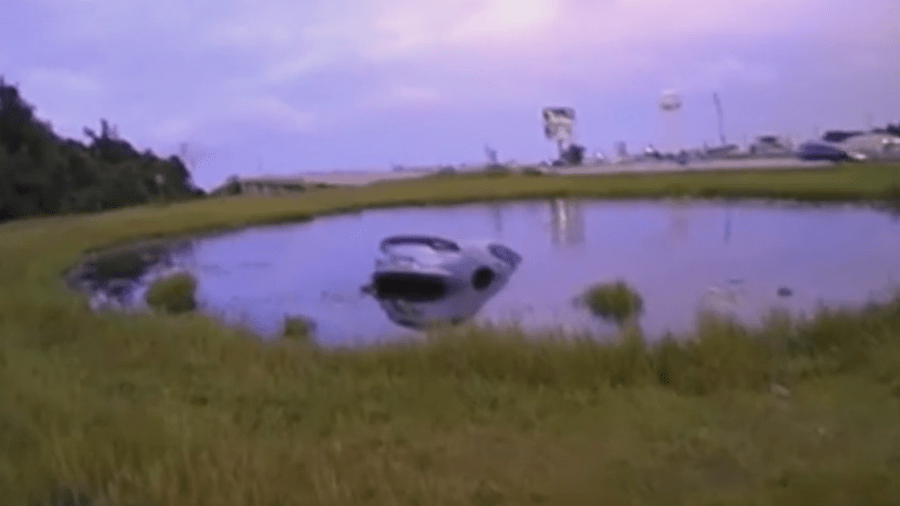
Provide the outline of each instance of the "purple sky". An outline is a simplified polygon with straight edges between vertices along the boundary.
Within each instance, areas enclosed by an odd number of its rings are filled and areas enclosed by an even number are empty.
[[[83,125],[97,126],[102,116],[118,126],[121,136],[163,154],[176,153],[180,142],[188,142],[202,161],[195,169],[195,180],[208,189],[231,174],[286,173],[343,168],[387,168],[391,162],[408,165],[483,161],[485,141],[498,150],[501,159],[534,160],[555,156],[555,147],[543,138],[539,109],[547,105],[571,105],[578,111],[577,138],[591,150],[611,152],[614,141],[626,141],[633,152],[649,142],[660,144],[666,129],[655,104],[662,90],[676,87],[683,97],[680,140],[695,145],[718,140],[711,93],[718,90],[724,107],[726,133],[732,142],[763,133],[784,134],[801,141],[829,128],[866,128],[869,114],[875,126],[900,120],[900,1],[891,0],[214,0],[4,0],[4,29],[0,31],[0,70],[62,135],[80,137]]]

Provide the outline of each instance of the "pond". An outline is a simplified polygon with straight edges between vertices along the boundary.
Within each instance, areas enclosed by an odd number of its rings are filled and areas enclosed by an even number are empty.
[[[133,290],[94,287],[95,302],[117,290],[125,305],[140,308],[141,293],[148,281],[165,269],[186,269],[198,278],[198,298],[204,310],[235,324],[248,326],[264,337],[279,334],[286,315],[302,315],[316,322],[316,340],[324,345],[344,345],[418,335],[416,331],[393,323],[376,300],[360,291],[371,279],[380,241],[386,237],[401,234],[435,235],[457,241],[484,239],[508,246],[523,258],[507,285],[484,304],[472,319],[475,323],[516,324],[529,331],[556,330],[610,334],[615,329],[592,318],[572,300],[594,282],[625,280],[642,295],[645,310],[640,323],[649,338],[692,330],[700,310],[727,314],[753,325],[774,307],[811,315],[820,305],[851,306],[892,297],[900,279],[900,221],[890,214],[853,206],[806,206],[785,204],[666,201],[588,201],[556,200],[381,210],[318,219],[306,223],[261,227],[179,243],[163,260],[155,256],[158,267],[141,273]]]

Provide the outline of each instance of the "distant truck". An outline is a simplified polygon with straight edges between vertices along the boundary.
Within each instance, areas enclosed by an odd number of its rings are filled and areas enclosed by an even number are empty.
[[[861,155],[852,156],[849,152],[833,144],[822,142],[807,142],[800,145],[797,151],[798,158],[810,161],[830,161],[837,162],[853,160],[862,160]]]
[[[822,139],[805,143],[797,153],[800,158],[810,160],[830,160],[835,161],[858,160],[900,159],[900,137],[881,132],[828,132]]]

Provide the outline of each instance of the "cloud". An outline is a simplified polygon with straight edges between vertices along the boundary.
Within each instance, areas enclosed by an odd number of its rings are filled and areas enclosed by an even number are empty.
[[[679,91],[683,93],[690,93],[714,91],[735,83],[744,85],[757,86],[763,86],[776,83],[779,79],[778,72],[772,67],[740,58],[735,56],[728,55],[714,59],[695,63],[676,69],[670,74],[668,80]]]
[[[164,143],[201,138],[222,143],[245,141],[249,132],[294,135],[328,132],[335,137],[361,123],[390,125],[391,116],[441,112],[439,121],[455,121],[485,129],[526,130],[516,122],[549,103],[575,104],[588,115],[613,117],[633,130],[642,124],[635,104],[649,104],[662,88],[677,87],[687,94],[717,89],[748,104],[770,104],[771,111],[751,110],[745,117],[788,115],[793,122],[823,121],[820,103],[847,103],[828,112],[836,118],[858,106],[846,97],[850,84],[867,90],[865,107],[889,113],[897,108],[883,83],[900,79],[896,22],[900,17],[900,3],[895,0],[619,0],[290,0],[64,0],[9,0],[3,14],[20,21],[0,34],[0,52],[10,80],[22,82],[26,96],[40,107],[42,114],[77,131],[105,116],[135,138]],[[784,103],[802,103],[810,86],[817,90],[803,112],[785,112]]]
[[[149,128],[149,133],[152,138],[167,143],[172,143],[191,138],[196,138],[199,132],[198,131],[205,121],[195,116],[175,116],[157,123]]]
[[[283,99],[273,96],[253,96],[242,100],[232,101],[210,100],[180,114],[170,116],[158,122],[150,128],[149,133],[157,141],[169,143],[204,138],[211,142],[224,140],[211,138],[203,133],[218,129],[229,131],[242,128],[247,128],[278,133],[302,133],[310,131],[317,123],[317,116],[313,113],[303,110]]]
[[[314,114],[302,110],[281,99],[269,96],[253,98],[235,108],[230,111],[237,119],[267,123],[277,126],[282,132],[299,132],[308,131],[313,125],[316,118]]]
[[[20,86],[26,100],[35,106],[38,116],[50,121],[57,130],[69,136],[80,136],[87,117],[92,124],[101,116],[96,107],[107,90],[101,80],[89,72],[73,70],[73,68],[36,66],[27,68],[20,72],[9,77],[9,81]]]
[[[400,63],[414,63],[419,71],[443,70],[461,77],[479,72],[492,79],[518,71],[530,78],[546,79],[558,76],[603,84],[610,81],[619,83],[649,69],[665,67],[674,54],[722,37],[730,41],[818,31],[817,26],[832,28],[851,25],[862,34],[878,33],[883,37],[891,32],[890,26],[877,26],[875,30],[858,30],[874,21],[884,24],[861,5],[847,13],[848,3],[835,0],[697,0],[686,5],[682,0],[439,0],[312,0],[308,2],[230,0],[181,2],[174,0],[83,0],[78,2],[52,3],[66,18],[53,26],[66,37],[111,44],[114,39],[157,48],[157,53],[191,54],[199,61],[207,51],[228,52],[236,58],[249,55],[257,63],[234,69],[233,78],[249,85],[263,87],[291,85],[307,76],[337,68],[377,68]],[[897,10],[892,0],[870,0],[863,2],[889,14]],[[841,37],[845,44],[854,45],[861,37]],[[592,66],[602,68],[602,72],[584,72]],[[50,5],[53,0],[34,0]]]
[[[434,105],[440,102],[442,93],[433,87],[398,84],[394,84],[386,87],[373,94],[367,104],[370,107],[377,109],[405,108]]]
[[[480,43],[498,40],[521,40],[553,24],[560,16],[561,4],[558,0],[493,0],[482,2],[478,9],[468,15],[450,31],[450,40],[459,43],[467,44]]]
[[[275,62],[263,70],[257,78],[257,82],[262,85],[275,85],[292,82],[304,76],[328,67],[331,61],[326,54],[317,54],[311,53],[305,54],[301,54],[297,56],[290,56]]]
[[[50,68],[36,67],[26,71],[22,77],[23,84],[31,88],[40,88],[44,90],[50,90],[54,92],[75,95],[94,95],[103,90],[99,80],[87,73],[64,68]]]

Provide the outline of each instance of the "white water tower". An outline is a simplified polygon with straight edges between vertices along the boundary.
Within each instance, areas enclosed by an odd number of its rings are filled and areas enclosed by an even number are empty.
[[[660,147],[662,152],[677,152],[684,148],[681,137],[682,131],[682,101],[680,96],[676,90],[671,89],[662,92],[658,102],[658,106],[660,113],[659,119],[660,131]]]

